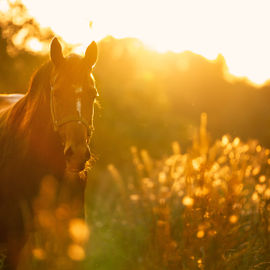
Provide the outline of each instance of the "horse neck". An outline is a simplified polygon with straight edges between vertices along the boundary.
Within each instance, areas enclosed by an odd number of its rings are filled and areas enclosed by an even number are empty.
[[[64,168],[64,163],[65,163],[62,146],[60,140],[58,133],[56,133],[53,127],[51,112],[50,103],[50,95],[45,95],[41,101],[40,101],[39,105],[34,114],[32,114],[32,136],[31,141],[34,145],[34,147],[40,150],[44,158],[43,163],[50,167],[55,167],[55,164],[58,171],[59,167],[60,165],[62,171]],[[46,89],[50,91],[46,92],[50,94],[51,89]]]
[[[23,99],[16,104],[12,109],[11,113],[13,121],[11,124],[13,130],[16,134],[18,141],[23,140],[24,155],[28,157],[32,157],[38,165],[49,172],[62,173],[64,166],[64,159],[62,147],[59,141],[58,135],[53,128],[50,106],[50,91],[51,91],[49,82],[42,80],[39,84],[35,84],[28,92]]]

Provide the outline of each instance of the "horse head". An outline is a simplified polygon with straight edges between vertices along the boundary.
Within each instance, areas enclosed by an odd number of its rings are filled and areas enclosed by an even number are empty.
[[[63,148],[66,164],[66,171],[70,172],[77,173],[84,169],[86,161],[90,159],[90,152],[89,145],[91,136],[93,129],[93,123],[94,105],[95,99],[98,94],[95,87],[95,83],[92,71],[97,59],[97,45],[94,41],[87,47],[84,58],[77,55],[71,55],[65,58],[62,52],[62,48],[58,40],[54,38],[51,44],[50,51],[50,55],[53,66],[50,83],[51,87],[51,93],[50,102],[52,121],[55,130],[59,134]]]

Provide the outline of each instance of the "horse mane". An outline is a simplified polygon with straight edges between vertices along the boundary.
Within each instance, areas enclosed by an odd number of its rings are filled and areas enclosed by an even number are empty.
[[[0,148],[2,152],[2,157],[9,154],[16,152],[19,154],[18,149],[23,149],[20,154],[22,156],[27,153],[30,141],[34,139],[34,140],[38,146],[38,135],[40,132],[50,132],[51,128],[50,113],[50,104],[49,100],[50,96],[50,75],[53,63],[49,62],[40,67],[32,76],[28,90],[24,97],[1,113],[0,118]],[[0,160],[0,168],[3,164],[4,160]]]
[[[64,167],[64,158],[61,150],[61,144],[58,136],[54,131],[51,117],[50,104],[50,77],[53,64],[49,62],[40,67],[33,75],[27,92],[24,97],[5,111],[4,114],[0,115],[0,147],[2,154],[0,157],[0,169],[8,170],[7,166],[13,166],[8,157],[15,157],[19,160],[24,161],[28,160],[28,164],[35,162],[42,165],[43,169],[46,168],[55,172],[56,174],[61,173]]]
[[[24,97],[16,103],[10,109],[7,117],[7,121],[8,127],[17,127],[24,130],[29,130],[32,124],[33,116],[35,116],[41,108],[44,103],[49,103],[48,98],[49,100],[50,82],[50,75],[52,67],[52,62],[48,62],[42,65],[33,75],[30,81],[29,87]]]

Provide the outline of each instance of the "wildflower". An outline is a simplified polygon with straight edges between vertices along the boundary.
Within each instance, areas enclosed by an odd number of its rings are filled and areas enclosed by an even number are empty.
[[[38,260],[44,260],[46,258],[46,254],[44,250],[40,248],[34,248],[32,251],[33,256]]]
[[[264,191],[266,187],[266,185],[264,184],[258,184],[255,186],[255,190],[260,194],[262,194]]]
[[[267,199],[270,199],[270,188],[267,188],[264,193],[264,197]]]
[[[243,184],[238,184],[234,185],[233,189],[234,189],[235,194],[240,194],[243,188]]]
[[[221,179],[217,179],[213,181],[212,184],[213,187],[217,187],[221,185],[222,182]]]
[[[180,155],[181,153],[181,149],[179,143],[176,141],[175,140],[172,144],[172,148],[174,155]]]
[[[191,207],[194,203],[194,202],[193,198],[189,197],[190,196],[185,196],[182,200],[183,205],[188,206],[186,207]]]
[[[196,238],[203,238],[205,234],[206,233],[202,230],[200,230],[198,231],[196,236],[198,237]]]
[[[165,183],[166,181],[166,174],[164,172],[160,172],[162,173],[159,173],[158,179],[160,183]]]
[[[67,252],[69,257],[73,260],[76,261],[82,261],[85,257],[85,252],[83,248],[84,247],[80,247],[82,246],[75,244],[73,244],[68,247],[68,252]]]
[[[236,137],[233,142],[233,146],[236,147],[239,145],[240,141],[241,140],[237,137]]]
[[[150,178],[143,178],[142,181],[145,187],[150,189],[154,187],[154,185],[153,180],[152,182]]]
[[[137,194],[131,194],[130,196],[130,200],[134,201],[138,201],[139,199],[139,195]]]
[[[199,157],[197,158],[192,160],[192,165],[195,170],[199,170],[204,160],[204,158],[203,157]]]
[[[226,156],[222,156],[218,158],[217,163],[221,164],[226,162],[227,158]]]
[[[259,199],[258,193],[256,192],[255,191],[252,195],[252,197],[251,197],[254,202],[258,201]]]
[[[265,175],[261,175],[259,178],[259,182],[262,183],[263,183],[267,180],[266,179]]]
[[[196,188],[195,192],[196,196],[201,197],[202,197],[208,194],[209,192],[209,190],[204,186],[202,187],[200,187]]]
[[[222,138],[221,142],[222,146],[226,146],[229,142],[229,139],[225,134]]]
[[[70,235],[74,242],[81,243],[82,243],[86,242],[89,238],[89,236],[90,232],[88,227],[84,220],[80,219],[72,219],[70,222],[69,227],[69,231]]]
[[[252,170],[252,174],[255,176],[258,175],[261,169],[259,165],[257,166]]]
[[[229,222],[233,224],[235,224],[238,220],[238,216],[234,215],[231,215],[229,218]]]
[[[261,152],[262,148],[260,145],[257,145],[256,148],[256,150],[258,153]]]

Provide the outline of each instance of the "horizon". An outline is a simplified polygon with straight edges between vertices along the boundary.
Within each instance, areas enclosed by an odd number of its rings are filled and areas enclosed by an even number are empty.
[[[111,35],[108,35],[97,42],[106,42],[106,40],[111,39],[121,42],[129,41],[130,40],[135,42],[137,47],[139,42],[141,44],[145,51],[150,51],[158,55],[174,54],[181,57],[181,56],[186,54],[189,58],[192,55],[196,57],[199,57],[203,59],[209,63],[213,63],[215,64],[221,61],[222,61],[223,75],[224,80],[228,81],[229,82],[241,82],[246,83],[251,86],[255,88],[262,88],[266,86],[270,86],[270,77],[267,79],[262,83],[256,83],[246,76],[238,76],[230,72],[225,56],[221,53],[220,53],[215,57],[217,58],[210,59],[200,54],[190,50],[186,50],[178,52],[173,50],[159,51],[154,49],[150,46],[145,43],[140,39],[135,37],[128,37],[118,38]],[[84,54],[84,47],[79,47],[79,51],[75,46],[73,52],[80,54]],[[183,69],[189,69],[185,66],[190,64],[186,63],[186,62],[181,65]]]
[[[270,77],[270,40],[267,27],[270,23],[270,17],[266,15],[270,4],[265,0],[261,0],[257,5],[249,1],[217,1],[207,0],[202,3],[195,0],[188,1],[184,0],[178,1],[170,0],[166,3],[160,0],[154,3],[150,1],[146,3],[140,0],[139,2],[117,0],[113,3],[102,0],[98,2],[82,0],[78,0],[75,5],[72,1],[60,0],[56,2],[49,0],[45,3],[40,1],[26,0],[2,0],[0,4],[0,11],[3,15],[9,11],[9,3],[22,3],[26,8],[28,14],[35,19],[41,29],[48,28],[65,43],[73,47],[76,53],[83,54],[87,46],[94,40],[98,42],[109,36],[119,39],[132,38],[140,40],[146,48],[161,53],[173,52],[178,53],[190,51],[211,61],[215,61],[221,54],[224,58],[228,69],[226,76],[229,80],[242,79],[259,88],[269,83]],[[29,50],[39,53],[47,53],[49,44],[42,42],[36,37],[30,37],[27,41],[26,46]],[[20,32],[14,39],[16,45],[25,37],[26,33]],[[58,16],[61,11],[61,17]]]
[[[270,2],[262,0],[257,4],[251,1],[217,1],[207,0],[202,3],[196,0],[188,1],[178,1],[172,0],[166,1],[150,1],[146,3],[142,1],[129,1],[117,0],[112,3],[105,0],[97,2],[92,1],[78,0],[75,5],[72,1],[57,1],[49,0],[45,2],[29,0],[22,0],[31,15],[39,22],[42,27],[50,27],[56,35],[62,37],[68,44],[80,44],[76,52],[82,52],[87,45],[93,40],[99,41],[109,35],[118,38],[132,37],[140,39],[147,46],[159,52],[165,52],[169,51],[176,52],[191,51],[213,61],[220,53],[224,56],[230,73],[237,77],[245,77],[255,85],[260,86],[270,79],[270,40],[267,27],[270,23],[270,19],[266,12],[270,7]],[[59,20],[59,10],[61,14],[61,20]],[[64,12],[61,11],[64,7]]]

